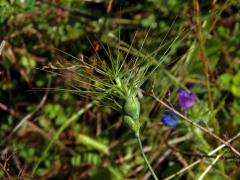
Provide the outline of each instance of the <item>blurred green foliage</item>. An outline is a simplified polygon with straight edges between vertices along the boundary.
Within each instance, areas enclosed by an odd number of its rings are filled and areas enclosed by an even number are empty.
[[[198,102],[187,112],[182,112],[199,124],[215,130],[211,123],[212,115],[216,119],[220,126],[219,136],[230,138],[240,130],[240,51],[239,47],[240,41],[240,6],[238,1],[232,0],[213,3],[206,1],[200,1],[201,21],[209,67],[211,90],[213,96],[214,112],[208,106],[208,95],[204,80],[203,69],[199,54],[199,46],[196,38],[192,2],[180,0],[151,0],[129,1],[125,0],[113,1],[90,0],[86,1],[80,0],[0,0],[0,41],[5,40],[6,44],[1,54],[0,61],[0,150],[1,154],[0,167],[0,177],[7,179],[20,177],[24,179],[31,176],[32,168],[42,154],[51,138],[66,121],[74,115],[90,101],[89,95],[83,98],[70,90],[85,84],[71,84],[72,80],[71,74],[64,74],[64,66],[59,76],[55,71],[56,65],[65,60],[74,63],[78,62],[66,53],[85,61],[93,62],[95,51],[100,55],[105,55],[101,46],[109,47],[112,51],[116,50],[116,39],[120,38],[125,52],[130,49],[128,60],[133,55],[149,55],[162,46],[156,54],[152,54],[148,59],[153,65],[163,59],[160,66],[142,88],[149,92],[154,84],[154,90],[159,98],[170,102],[177,110],[177,89],[184,86],[198,95]],[[114,179],[141,178],[151,179],[145,166],[136,142],[128,129],[122,125],[121,114],[105,106],[97,105],[87,111],[64,131],[38,168],[34,178],[51,179]],[[143,142],[147,154],[160,179],[175,173],[208,153],[221,144],[185,121],[180,120],[175,128],[164,127],[160,122],[161,116],[166,109],[145,94],[141,100],[142,108],[141,117],[145,123],[143,133]],[[225,176],[234,179],[239,179],[238,161],[227,148],[220,152],[227,153],[226,158],[220,159],[216,166],[207,174],[208,179],[225,179]],[[184,174],[183,179],[193,179],[201,175],[215,157],[206,160]],[[27,119],[15,133],[14,128],[29,115]],[[34,112],[44,97],[46,98],[40,108]],[[238,141],[232,143],[236,149],[240,149]],[[173,40],[179,35],[178,41]],[[136,50],[131,49],[131,43]]]

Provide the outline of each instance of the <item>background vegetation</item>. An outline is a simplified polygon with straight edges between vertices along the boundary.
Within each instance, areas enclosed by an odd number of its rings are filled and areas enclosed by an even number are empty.
[[[141,94],[142,139],[145,152],[160,180],[187,168],[183,173],[176,175],[175,179],[195,179],[207,172],[206,179],[240,179],[239,155],[227,146],[214,153],[209,153],[224,144],[210,134],[213,133],[226,141],[239,134],[240,116],[240,7],[239,1],[235,0],[222,1],[144,0],[137,1],[113,0],[0,0],[0,39],[2,44],[0,51],[0,177],[4,179],[36,179],[151,179],[151,175],[145,165],[133,133],[122,122],[122,114],[105,104],[94,104],[90,109],[83,109],[97,97],[87,94],[83,95],[70,91],[77,87],[87,86],[87,84],[75,82],[73,75],[66,69],[72,67],[67,63],[63,66],[62,62],[78,63],[78,61],[88,61],[94,65],[96,53],[102,57],[106,56],[103,46],[113,50],[117,48],[116,43],[120,39],[120,46],[128,59],[134,57],[147,56],[146,62],[152,64],[150,69],[160,65],[157,69],[141,88],[146,92]],[[204,131],[178,116],[177,126],[171,128],[162,124],[161,118],[167,108],[151,97],[153,89],[156,96],[208,131]],[[190,110],[182,110],[178,104],[177,92],[179,88],[187,88],[199,98]],[[230,146],[240,150],[239,140],[235,139]],[[189,167],[194,162],[195,166]]]

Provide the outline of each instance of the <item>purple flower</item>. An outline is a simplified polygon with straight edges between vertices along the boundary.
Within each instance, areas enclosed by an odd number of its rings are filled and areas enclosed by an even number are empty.
[[[168,111],[165,112],[162,116],[162,121],[164,125],[171,127],[175,126],[177,122],[177,118],[178,119],[176,114],[173,112],[168,110]]]
[[[195,102],[197,98],[195,94],[189,91],[185,90],[181,88],[178,91],[178,96],[179,104],[182,109],[188,109],[192,107]]]

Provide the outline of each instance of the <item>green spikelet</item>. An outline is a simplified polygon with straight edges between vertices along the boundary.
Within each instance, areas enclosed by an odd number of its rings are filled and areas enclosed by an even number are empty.
[[[137,136],[139,134],[140,126],[139,118],[140,114],[140,104],[137,98],[138,97],[136,97],[132,95],[127,97],[123,106],[123,111],[124,115],[123,119],[125,124],[132,130],[134,131]]]
[[[129,116],[128,115],[124,115],[123,118],[124,123],[131,129],[134,129],[134,124],[135,124],[133,119]]]
[[[124,114],[128,115],[129,116],[133,119],[135,119],[133,120],[139,119],[140,111],[140,104],[138,100],[135,96],[129,96],[128,98],[127,96],[125,103],[123,107]]]

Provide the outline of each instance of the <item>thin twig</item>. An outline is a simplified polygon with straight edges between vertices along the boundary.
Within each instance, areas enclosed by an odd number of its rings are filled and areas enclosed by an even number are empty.
[[[4,173],[1,178],[5,178],[11,180],[13,179],[9,173],[7,169],[6,170],[0,162],[0,171],[1,169]],[[8,177],[5,177],[6,176]]]
[[[208,97],[209,105],[212,112],[214,108],[212,99],[210,83],[209,78],[209,67],[208,63],[209,61],[206,52],[205,46],[205,42],[202,36],[201,24],[200,15],[199,4],[198,0],[193,0],[193,6],[195,18],[196,32],[195,30],[197,41],[198,39],[199,47],[199,51],[200,59],[203,65],[203,70],[208,93]]]
[[[152,90],[152,95],[149,95],[152,97],[158,102],[167,108],[172,111],[177,115],[193,125],[200,129],[211,136],[218,140],[222,143],[226,145],[226,146],[230,148],[230,150],[234,153],[239,157],[240,157],[240,152],[237,150],[231,145],[229,143],[218,136],[211,131],[200,125],[195,122],[187,117],[183,115],[179,112],[175,110],[175,109],[171,107],[161,100],[155,95],[153,91]]]
[[[160,166],[158,165],[161,164],[166,158],[167,160],[167,158],[171,153],[173,151],[169,149],[167,150],[162,154],[153,167],[154,169],[158,169],[156,168]],[[150,171],[149,173],[148,171],[143,178],[143,180],[149,180],[151,175]]]
[[[6,139],[6,141],[10,138],[11,138],[14,133],[27,121],[44,105],[48,95],[49,90],[48,92],[48,90],[50,86],[51,82],[52,81],[49,81],[47,90],[46,91],[43,97],[38,105],[35,110],[25,116],[17,125],[8,136]]]
[[[210,170],[217,161],[222,157],[224,153],[222,153],[218,155],[207,168],[201,175],[198,180],[202,180]]]
[[[176,173],[164,179],[165,180],[169,180],[181,174],[187,170],[193,167],[201,162],[205,157],[201,158],[203,159],[199,159],[191,164],[189,166],[182,169]],[[225,144],[223,144],[219,146],[213,150],[208,153],[207,155],[210,156],[214,155],[215,153],[219,151],[227,145]],[[226,142],[229,143],[230,143],[239,137],[240,137],[240,132],[233,137]]]
[[[0,57],[2,54],[2,52],[6,44],[6,41],[4,39],[1,43],[0,48]]]

